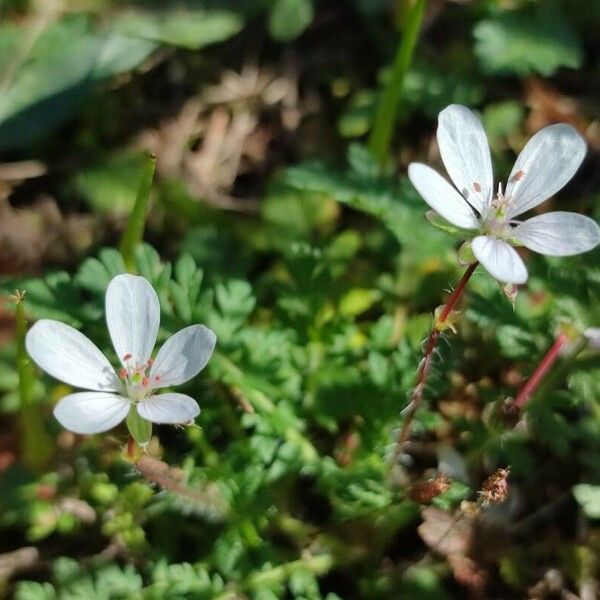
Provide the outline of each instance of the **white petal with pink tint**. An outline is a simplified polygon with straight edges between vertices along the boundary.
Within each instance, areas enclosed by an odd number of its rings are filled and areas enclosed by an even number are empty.
[[[151,368],[149,376],[151,385],[156,388],[179,385],[193,378],[204,368],[213,352],[216,342],[216,336],[211,330],[202,325],[192,325],[181,330],[169,338],[160,349]]]
[[[139,402],[137,406],[138,413],[146,420],[159,424],[184,424],[193,420],[200,413],[200,409],[196,401],[192,398],[184,394],[176,393],[166,393],[152,396],[151,396]]]
[[[54,416],[66,429],[81,434],[91,434],[103,432],[113,428],[125,419],[129,411],[130,403],[128,399],[114,394],[98,392],[81,392],[69,395],[61,399],[54,409]]]
[[[135,364],[145,364],[150,357],[156,341],[160,320],[160,306],[158,297],[154,289],[145,278],[126,274],[115,276],[107,288],[105,304],[106,308],[106,320],[113,345],[120,361],[124,366],[129,361]],[[126,355],[131,358],[125,360]]]
[[[458,190],[480,214],[485,214],[488,208],[494,191],[493,186],[493,173],[488,140],[481,122],[473,112],[464,106],[456,105],[451,105],[440,112],[438,120],[437,139],[442,159],[450,177]]]
[[[487,236],[478,236],[472,240],[472,249],[476,258],[493,277],[504,283],[521,284],[527,280],[528,275],[527,270],[522,260],[516,251],[508,244],[502,240]]]
[[[442,176],[429,166],[421,163],[410,163],[408,170],[408,174],[411,182],[429,206],[450,223],[458,227],[468,229],[477,229],[480,225],[472,208],[466,201]]]
[[[34,324],[27,334],[25,342],[27,353],[39,367],[57,379],[73,386],[89,390],[104,391],[116,391],[120,389],[120,385],[116,373],[105,356],[86,336],[72,327],[58,321],[43,319]]]
[[[513,199],[507,216],[511,219],[533,208],[549,198],[565,186],[578,170],[586,154],[586,142],[573,127],[565,124],[557,124],[543,128],[530,139],[519,155],[509,177],[504,196]]]
[[[600,228],[597,223],[588,217],[576,213],[556,211],[536,216],[525,221],[512,230],[513,237],[526,247],[543,255],[556,256],[569,256],[586,252],[597,246],[600,242]]]

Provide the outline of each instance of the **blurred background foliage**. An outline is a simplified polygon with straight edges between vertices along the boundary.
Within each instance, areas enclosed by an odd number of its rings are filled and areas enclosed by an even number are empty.
[[[434,136],[437,112],[452,102],[478,110],[488,132],[498,179],[503,180],[528,137],[550,122],[569,122],[585,136],[590,150],[583,167],[554,205],[600,218],[600,2],[594,0],[208,0],[201,2],[108,0],[0,0],[0,289],[4,298],[0,313],[0,595],[21,599],[299,599],[596,598],[600,531],[600,356],[589,350],[560,362],[517,425],[497,419],[497,405],[516,392],[551,344],[558,329],[600,326],[600,250],[566,260],[527,255],[531,277],[512,306],[485,272],[478,272],[469,285],[456,335],[443,344],[405,461],[390,473],[386,457],[420,357],[420,345],[431,325],[431,313],[460,275],[454,239],[432,228],[425,218],[426,207],[404,175],[411,159],[441,164]],[[134,466],[124,452],[125,430],[86,438],[61,430],[50,410],[68,388],[34,370],[21,349],[25,319],[54,318],[75,325],[111,356],[102,310],[106,284],[127,265],[153,283],[162,303],[161,341],[183,325],[201,322],[215,330],[219,345],[205,372],[185,388],[203,408],[194,428],[159,428],[146,456]],[[157,157],[144,241],[126,261],[116,248],[148,166],[148,153]],[[474,500],[490,472],[510,466],[509,500],[470,517],[460,502]],[[413,493],[441,472],[449,476],[449,488],[432,499]],[[10,295],[17,289],[27,293],[16,310]]]

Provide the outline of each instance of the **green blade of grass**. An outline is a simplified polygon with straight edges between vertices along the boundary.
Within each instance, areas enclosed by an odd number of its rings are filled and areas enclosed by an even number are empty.
[[[129,272],[135,271],[135,260],[134,258],[135,248],[142,242],[151,189],[155,170],[156,160],[156,156],[149,156],[145,166],[137,196],[124,232],[120,242],[119,249],[123,258],[126,267]]]
[[[394,126],[397,118],[398,110],[403,88],[405,76],[410,66],[421,27],[426,4],[426,0],[415,0],[408,13],[403,33],[396,53],[389,80],[382,94],[377,110],[374,123],[369,140],[369,148],[381,166],[385,166],[388,156]]]
[[[24,306],[24,292],[16,292],[13,298],[16,304],[16,320],[15,331],[17,346],[17,355],[18,389],[20,402],[19,421],[21,436],[21,450],[23,462],[34,470],[43,470],[52,458],[53,452],[52,442],[44,427],[43,415],[34,397],[36,379],[34,367],[26,351],[25,344],[25,338],[27,331],[27,323]]]

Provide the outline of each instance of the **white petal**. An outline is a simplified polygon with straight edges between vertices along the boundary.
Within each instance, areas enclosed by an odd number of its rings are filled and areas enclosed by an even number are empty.
[[[565,124],[556,124],[544,128],[534,135],[520,153],[509,177],[505,193],[506,197],[512,198],[512,204],[508,214],[510,219],[535,207],[559,191],[576,173],[586,154],[586,143],[573,127]]]
[[[526,247],[541,254],[552,256],[568,256],[582,253],[590,250],[600,243],[600,228],[597,223],[588,217],[576,213],[556,211],[536,216],[518,225],[512,232],[513,237]]]
[[[448,173],[458,190],[481,215],[486,213],[493,194],[493,173],[488,140],[481,122],[472,111],[462,105],[450,105],[439,114],[437,134],[437,139],[442,159]]]
[[[214,349],[216,342],[216,337],[213,331],[202,325],[192,325],[181,330],[169,338],[160,349],[150,370],[149,378],[153,387],[167,387],[181,384],[195,377],[206,365]]]
[[[37,322],[27,333],[25,343],[28,354],[39,367],[57,379],[75,387],[99,391],[116,391],[120,389],[118,378],[108,360],[96,346],[82,333],[70,326],[57,321],[44,319]]]
[[[522,260],[516,251],[508,244],[502,240],[486,236],[478,236],[472,240],[472,249],[474,254],[477,259],[492,276],[503,283],[522,284],[527,280],[528,274],[525,266]]]
[[[190,422],[199,414],[200,409],[196,401],[192,398],[184,394],[176,393],[165,393],[159,395],[151,396],[141,401],[137,405],[137,409],[140,416],[155,423],[181,424]]]
[[[459,227],[469,229],[478,229],[478,220],[473,210],[465,200],[442,176],[429,166],[421,163],[411,163],[408,168],[408,174],[411,182],[429,206],[450,223]]]
[[[54,415],[64,428],[79,434],[91,434],[103,432],[113,428],[126,418],[130,404],[128,399],[114,394],[99,392],[82,392],[69,395],[61,399],[54,409]]]
[[[130,355],[129,362],[143,364],[147,362],[150,357],[156,341],[160,320],[160,306],[158,297],[152,286],[145,278],[126,274],[116,276],[110,283],[106,293],[106,318],[109,331],[116,352],[123,365],[127,362],[124,357]]]
[[[583,333],[585,337],[586,337],[591,348],[598,350],[600,349],[600,328],[591,327],[593,328],[587,328]]]

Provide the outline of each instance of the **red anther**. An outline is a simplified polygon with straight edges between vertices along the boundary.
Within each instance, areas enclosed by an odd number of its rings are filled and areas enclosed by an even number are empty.
[[[148,378],[144,376],[142,379],[142,386],[147,387],[149,383],[149,382]]]
[[[120,379],[126,379],[127,377],[127,371],[125,368],[121,368],[118,374]]]
[[[514,182],[515,181],[519,181],[523,178],[524,174],[524,171],[522,170],[518,170],[513,177]]]
[[[475,191],[479,193],[481,190],[481,186],[479,182],[473,182],[473,187]]]
[[[124,361],[127,361],[132,358],[132,354],[130,353],[128,353],[124,355],[123,358]]]

